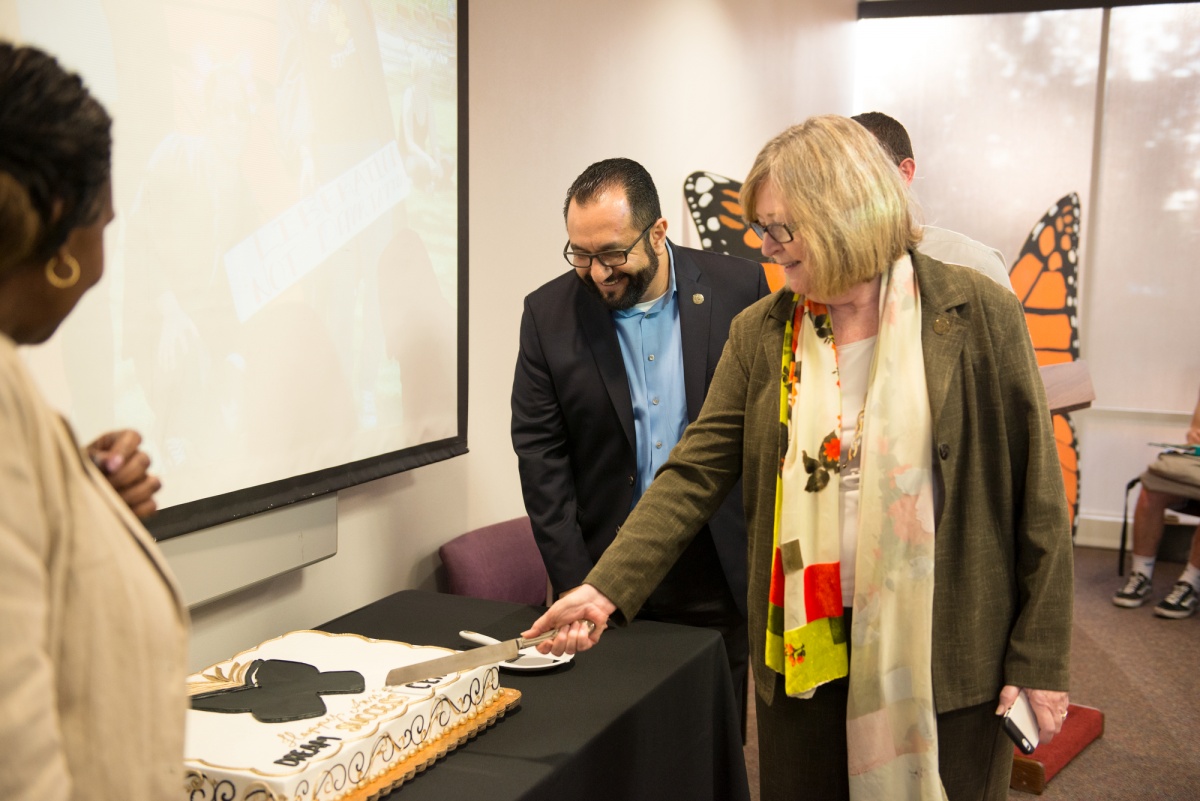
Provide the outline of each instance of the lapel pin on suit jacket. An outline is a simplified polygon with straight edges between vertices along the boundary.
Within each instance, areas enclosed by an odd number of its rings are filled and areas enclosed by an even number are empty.
[[[699,293],[692,294],[692,302],[696,305],[701,305],[705,299],[703,294]]]

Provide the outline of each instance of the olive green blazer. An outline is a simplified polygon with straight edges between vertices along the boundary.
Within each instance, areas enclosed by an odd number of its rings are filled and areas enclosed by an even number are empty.
[[[936,536],[932,672],[939,713],[995,700],[1003,684],[1053,690],[1067,690],[1073,587],[1071,540],[1063,484],[1047,403],[1021,306],[1013,294],[976,272],[913,253],[922,307],[922,344],[934,431]],[[757,691],[767,704],[772,702],[775,675],[764,663],[767,600],[771,566],[776,473],[787,436],[779,421],[781,359],[784,328],[795,307],[786,288],[754,304],[736,318],[702,410],[587,581],[613,600],[624,619],[630,619],[667,569],[741,475],[748,532],[750,650]]]

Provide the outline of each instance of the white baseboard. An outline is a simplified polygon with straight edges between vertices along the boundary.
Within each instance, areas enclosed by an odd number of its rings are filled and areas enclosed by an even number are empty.
[[[1078,519],[1075,540],[1075,545],[1087,547],[1106,548],[1115,550],[1119,548],[1120,534],[1122,521],[1118,518],[1099,516],[1089,516],[1081,514]],[[1132,534],[1131,528],[1127,535],[1131,540]]]

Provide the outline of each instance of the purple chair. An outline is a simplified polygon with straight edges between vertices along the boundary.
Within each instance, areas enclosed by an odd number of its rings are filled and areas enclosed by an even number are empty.
[[[528,517],[521,517],[473,530],[457,537],[440,546],[439,555],[447,571],[449,592],[458,595],[541,606],[546,605],[548,578]]]

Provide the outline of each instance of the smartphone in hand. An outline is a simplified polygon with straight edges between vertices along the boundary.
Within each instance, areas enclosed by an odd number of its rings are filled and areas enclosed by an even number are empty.
[[[1006,732],[1023,754],[1031,754],[1039,744],[1039,728],[1036,717],[1025,691],[1021,690],[1016,700],[1004,715],[1003,725]]]

